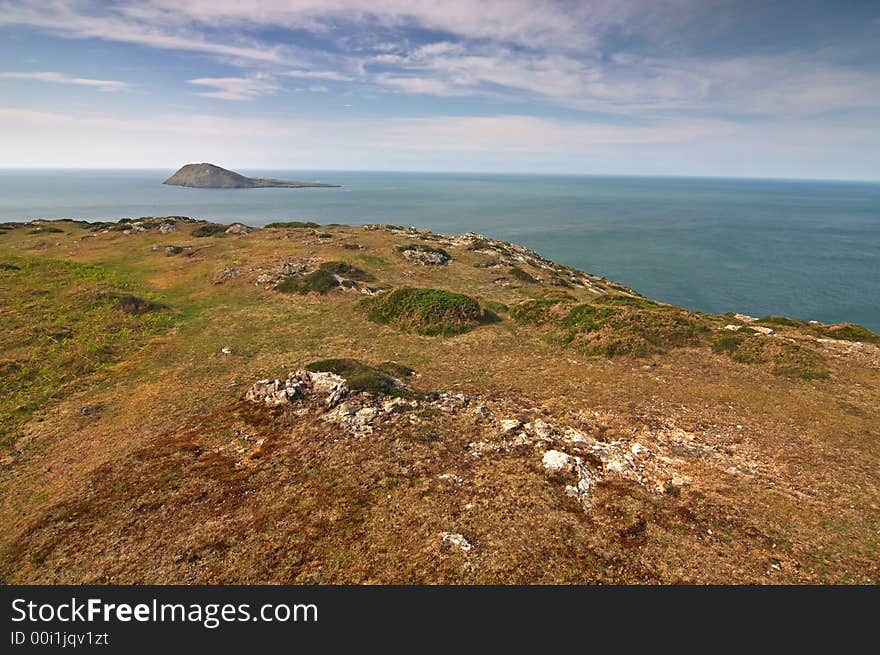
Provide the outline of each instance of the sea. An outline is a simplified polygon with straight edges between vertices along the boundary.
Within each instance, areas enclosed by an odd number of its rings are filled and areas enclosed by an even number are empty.
[[[522,244],[553,260],[624,283],[647,296],[694,310],[716,313],[732,311],[758,316],[774,314],[827,323],[854,322],[880,332],[880,182],[855,182],[659,177],[257,170],[240,170],[247,175],[340,184],[341,188],[213,190],[162,186],[173,170],[0,170],[0,222],[66,218],[110,221],[124,217],[175,215],[258,226],[277,220],[295,220],[349,224],[384,223],[417,227],[448,234],[473,232]]]

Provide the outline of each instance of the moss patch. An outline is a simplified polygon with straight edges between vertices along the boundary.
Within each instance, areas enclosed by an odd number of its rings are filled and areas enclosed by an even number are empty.
[[[413,369],[393,362],[386,362],[377,366],[372,366],[355,359],[345,358],[336,358],[316,361],[306,365],[306,369],[315,372],[330,372],[344,377],[348,385],[352,390],[372,393],[378,395],[408,395],[402,383],[402,379],[414,373]]]
[[[382,324],[392,325],[404,331],[427,335],[436,335],[449,336],[466,332],[489,320],[490,316],[485,313],[477,301],[467,295],[436,289],[412,288],[401,288],[379,297],[366,301],[370,320]]]

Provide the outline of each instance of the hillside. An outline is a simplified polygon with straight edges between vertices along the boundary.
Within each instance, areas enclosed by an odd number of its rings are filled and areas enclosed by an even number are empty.
[[[268,178],[251,178],[209,163],[186,164],[162,183],[166,185],[200,188],[268,188],[272,187],[287,188],[332,187],[338,187],[339,185],[294,181],[285,181]]]
[[[655,302],[622,285],[548,260],[525,248],[474,234],[448,236],[394,226],[325,226],[291,221],[261,228],[217,225],[179,217],[155,217],[111,223],[63,221],[0,225],[0,318],[3,322],[0,403],[0,579],[21,583],[878,583],[880,571],[880,336],[856,325],[825,325],[776,316],[707,315]]]

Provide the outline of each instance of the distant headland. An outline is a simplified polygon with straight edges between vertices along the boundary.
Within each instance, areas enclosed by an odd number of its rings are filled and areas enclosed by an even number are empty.
[[[286,181],[269,178],[251,178],[209,163],[194,163],[185,165],[165,181],[163,184],[196,188],[268,188],[272,187],[283,188],[333,187],[340,187],[338,185],[298,181]]]

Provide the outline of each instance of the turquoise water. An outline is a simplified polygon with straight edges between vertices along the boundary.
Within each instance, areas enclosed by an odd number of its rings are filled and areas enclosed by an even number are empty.
[[[708,312],[738,311],[760,316],[773,313],[826,322],[852,321],[880,331],[880,183],[573,176],[532,176],[481,174],[427,174],[309,171],[241,171],[248,174],[339,183],[342,189],[198,190],[164,186],[159,183],[174,171],[13,171],[0,171],[0,221],[45,218],[107,219],[172,214],[260,225],[275,220],[311,220],[323,223],[394,223],[450,233],[473,231],[527,245],[550,258],[624,283],[651,297]]]

